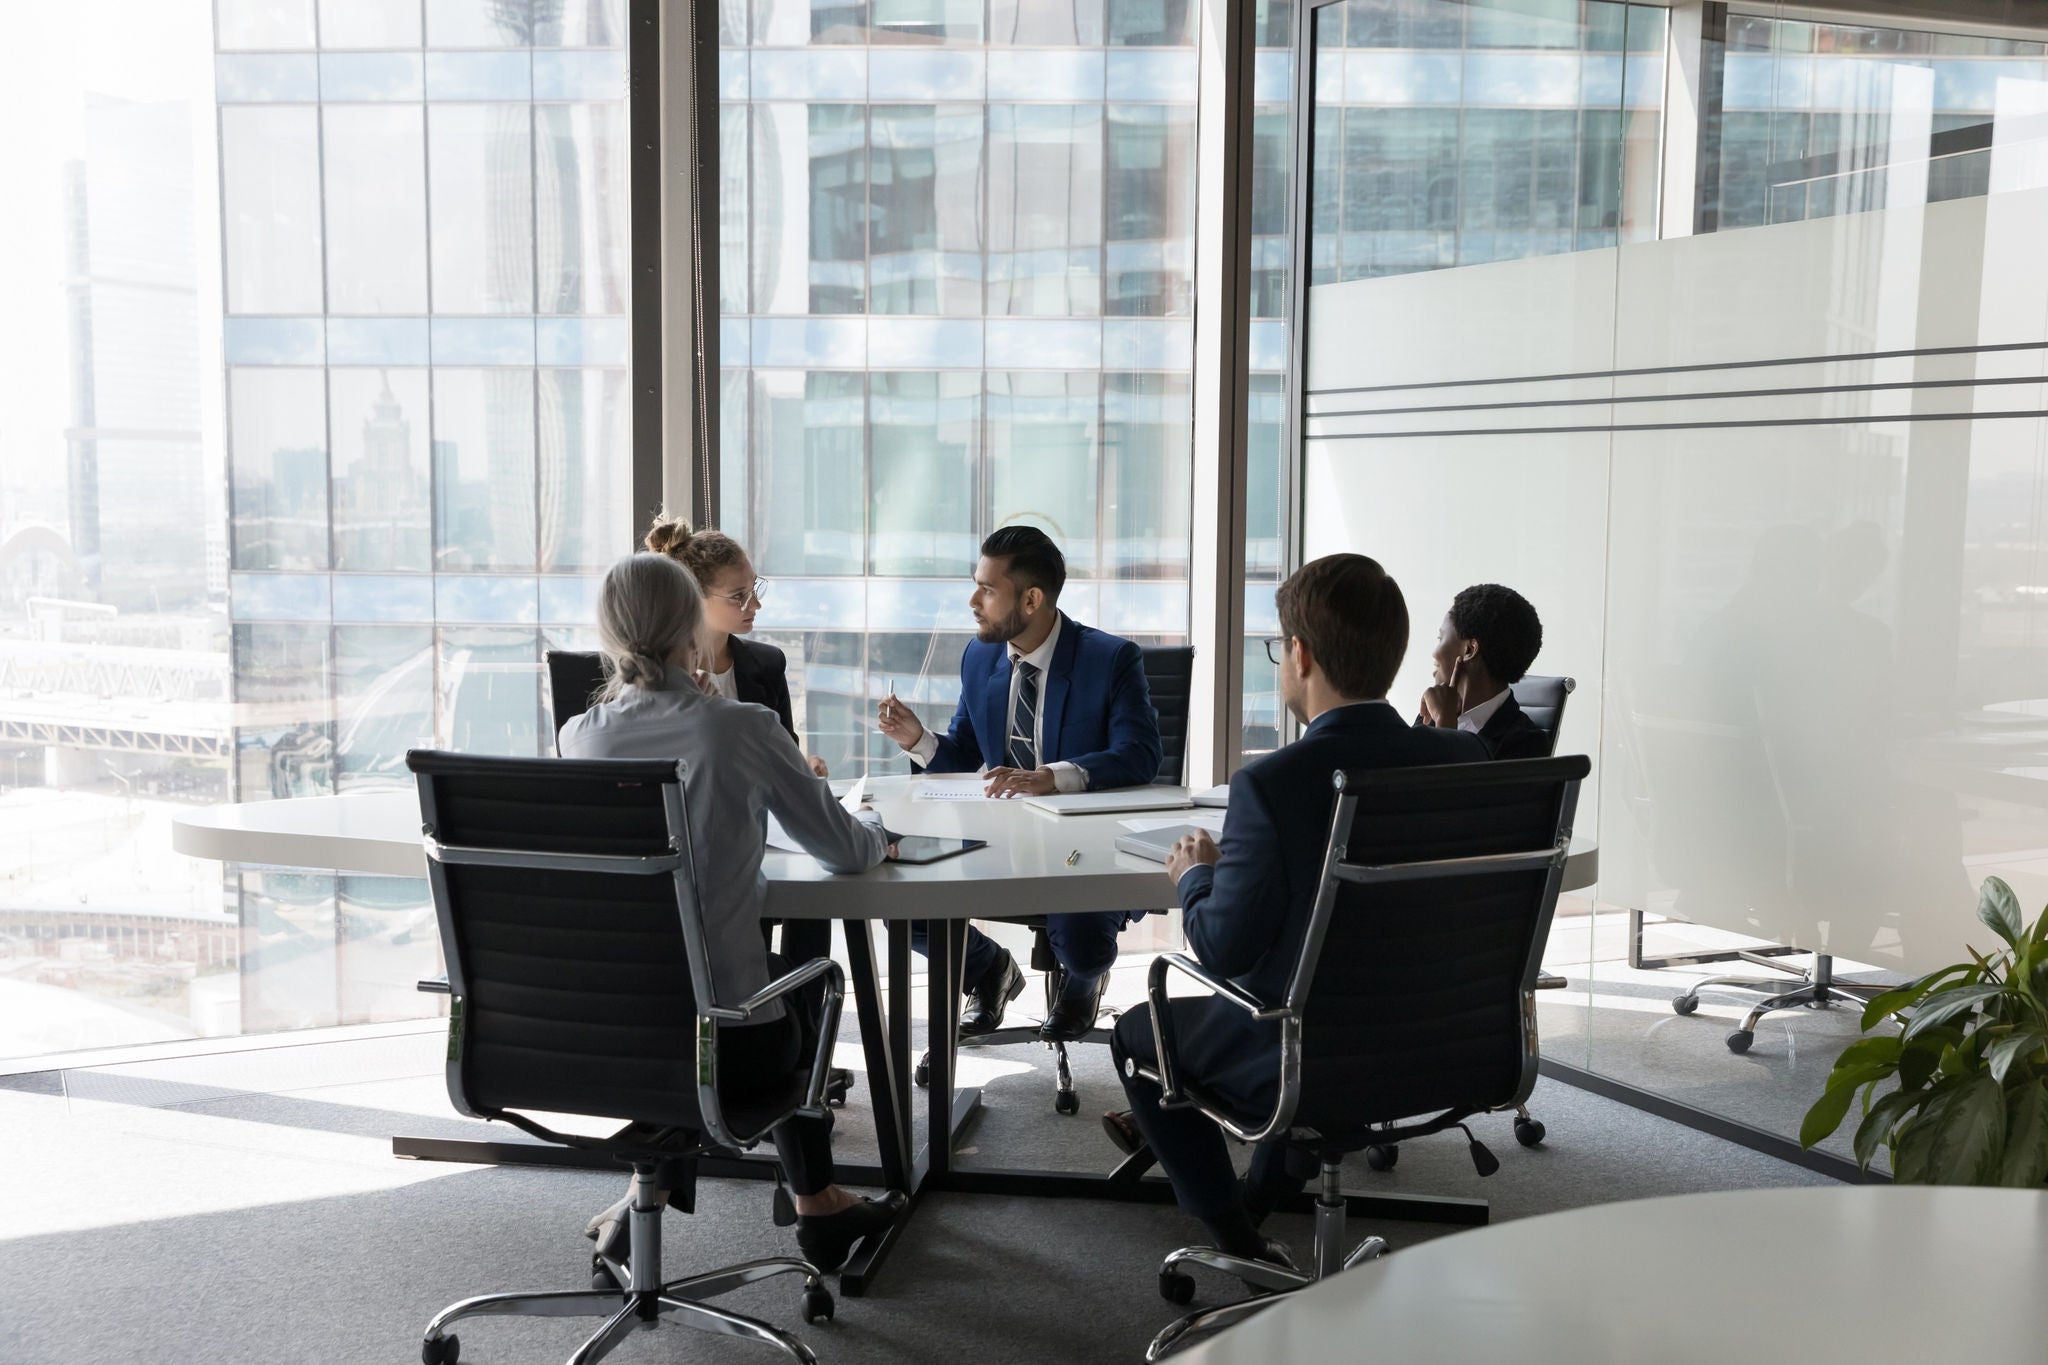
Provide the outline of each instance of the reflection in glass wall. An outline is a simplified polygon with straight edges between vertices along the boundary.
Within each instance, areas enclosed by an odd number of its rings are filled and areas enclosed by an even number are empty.
[[[1440,127],[1441,172],[1418,180],[1460,197],[1435,209],[1436,269],[1346,273],[1346,233],[1378,230],[1349,199],[1357,123],[1378,157],[1377,109],[1340,106],[1358,87],[1319,83],[1317,130],[1338,130],[1345,156],[1316,159],[1320,284],[1309,292],[1303,512],[1307,554],[1369,546],[1404,583],[1418,628],[1395,700],[1420,689],[1434,620],[1457,587],[1484,580],[1520,587],[1545,620],[1537,672],[1576,675],[1562,745],[1596,757],[1578,825],[1600,843],[1600,885],[1563,903],[1546,958],[1571,989],[1539,996],[1547,1055],[1786,1139],[1860,1025],[1860,1002],[1822,993],[1825,979],[1880,986],[1964,957],[1988,936],[1973,916],[1976,883],[2003,876],[2031,912],[2046,902],[2043,695],[2039,576],[2048,430],[2038,413],[2048,312],[2048,174],[2037,127],[2048,98],[2039,34],[1914,33],[1735,14],[1705,63],[1699,212],[1664,215],[1659,238],[1633,232],[1637,111],[1606,141],[1570,140],[1559,110],[1532,111],[1556,151],[1513,149],[1511,124],[1459,114],[1455,146]],[[1616,41],[1611,6],[1584,5],[1575,34],[1533,20],[1518,6],[1455,6],[1467,83],[1479,48],[1505,42],[1579,71]],[[1477,185],[1493,207],[1550,205],[1526,215],[1514,259],[1466,249]],[[1453,16],[1409,5],[1400,42],[1450,41]],[[1384,33],[1389,6],[1357,4],[1341,33]],[[1622,92],[1635,90],[1635,10],[1621,19]],[[1621,207],[1615,228],[1586,236],[1586,205]]]
[[[929,723],[944,724],[957,697],[957,640],[927,661],[927,645],[967,626],[968,579],[981,538],[1007,520],[1031,521],[1059,538],[1075,580],[1063,605],[1088,623],[1133,636],[1184,638],[1191,487],[1195,44],[1194,6],[1182,0],[898,4],[755,0],[721,8],[720,249],[723,521],[778,585],[758,628],[788,650],[806,747],[831,761],[906,771],[908,760],[861,722],[890,675],[862,636],[917,655],[899,670],[927,690],[917,703]],[[1099,593],[1099,579],[1156,580],[1169,598]]]
[[[1880,209],[1892,202],[1939,202],[1988,194],[1997,120],[2040,111],[2027,103],[2048,77],[2048,47],[2042,41],[1824,23],[1740,13],[1728,15],[1726,38],[1719,51],[1724,73],[1719,115],[1706,130],[1704,146],[1719,147],[1709,197],[1700,207],[1701,230],[1736,228]]]

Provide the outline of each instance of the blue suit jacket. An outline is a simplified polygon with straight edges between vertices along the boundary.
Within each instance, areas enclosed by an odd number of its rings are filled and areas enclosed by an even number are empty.
[[[1071,761],[1087,773],[1091,791],[1148,784],[1158,778],[1164,757],[1157,714],[1151,703],[1138,645],[1076,622],[1062,613],[1059,640],[1041,688],[1043,750],[1040,765]],[[937,736],[937,748],[927,772],[970,772],[1006,764],[1011,667],[1007,644],[970,641],[962,658],[960,702],[947,734]]]
[[[1389,705],[1370,703],[1336,708],[1317,717],[1300,739],[1244,767],[1232,779],[1219,864],[1190,868],[1179,882],[1185,934],[1192,953],[1211,971],[1233,980],[1270,1005],[1281,1002],[1306,933],[1320,881],[1337,796],[1331,780],[1334,771],[1486,761],[1490,752],[1477,736],[1455,730],[1413,727]],[[1270,1107],[1277,1082],[1277,1025],[1256,1023],[1236,1008],[1220,1005],[1185,1016],[1177,1053],[1187,1074],[1203,1078],[1227,1100],[1251,1110]]]

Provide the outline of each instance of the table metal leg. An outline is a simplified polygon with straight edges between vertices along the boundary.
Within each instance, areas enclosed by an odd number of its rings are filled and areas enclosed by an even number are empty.
[[[957,920],[931,921],[927,926],[929,998],[927,1032],[927,1048],[930,1061],[926,1160],[929,1173],[941,1177],[951,1169],[954,1123],[954,1088],[960,985],[965,947],[965,922]]]
[[[908,1189],[911,1146],[906,1113],[899,1097],[902,1060],[893,1053],[889,1026],[885,1022],[885,1000],[875,962],[871,922],[850,920],[843,923],[859,1026],[868,1073],[869,1089],[885,1186],[892,1189]]]

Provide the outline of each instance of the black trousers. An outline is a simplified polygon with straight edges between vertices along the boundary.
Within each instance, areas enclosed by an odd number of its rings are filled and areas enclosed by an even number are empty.
[[[1130,917],[1123,911],[1054,913],[1046,916],[1048,939],[1056,959],[1075,977],[1093,978],[1116,964],[1118,938]],[[961,984],[969,989],[992,971],[1002,951],[993,940],[969,923]],[[912,925],[912,948],[921,955],[927,954],[927,925],[921,921]]]
[[[830,957],[831,939],[831,923],[827,920],[793,919],[764,919],[761,924],[764,945],[774,958],[773,930],[778,924],[781,929],[780,959],[786,964],[782,970],[822,957]],[[825,984],[822,979],[802,991],[816,1014],[822,1015]]]
[[[805,990],[784,998],[784,1018],[767,1023],[719,1028],[718,1047],[721,1096],[730,1101],[742,1102],[781,1092],[791,1072],[807,1067],[820,1035],[823,993]],[[833,1120],[829,1108],[821,1118],[794,1116],[773,1128],[770,1135],[793,1193],[805,1196],[819,1194],[835,1182],[831,1142]],[[790,963],[770,952],[768,962],[771,979],[789,970]],[[818,922],[829,934],[829,923]]]
[[[1126,1058],[1156,1067],[1157,1051],[1149,1002],[1122,1014],[1112,1034],[1112,1056],[1137,1125],[1173,1187],[1180,1209],[1203,1221],[1216,1220],[1241,1201],[1236,1176],[1224,1131],[1194,1108],[1160,1109],[1161,1089],[1156,1083],[1127,1074]],[[1287,1149],[1277,1141],[1256,1144],[1245,1183],[1254,1200],[1268,1207],[1280,1197],[1300,1191],[1305,1181],[1288,1173]],[[1235,1007],[1216,999],[1186,999],[1171,1001],[1178,1038],[1184,1040],[1200,1028],[1210,1010],[1229,1010]],[[1277,1065],[1273,1075],[1230,1096],[1234,1108],[1241,1101],[1245,1112],[1270,1111],[1278,1088]],[[1213,1084],[1216,1077],[1204,1073],[1218,1068],[1195,1065],[1191,1077]]]

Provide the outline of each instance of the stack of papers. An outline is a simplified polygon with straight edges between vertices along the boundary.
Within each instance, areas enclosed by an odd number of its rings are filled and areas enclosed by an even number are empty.
[[[985,794],[983,780],[977,776],[967,779],[920,783],[912,793],[912,801],[984,801],[990,799]]]
[[[1147,817],[1118,820],[1119,828],[1132,833],[1145,833],[1166,828],[1195,827],[1207,830],[1213,835],[1220,834],[1224,824],[1223,811],[1196,809],[1168,818]]]

